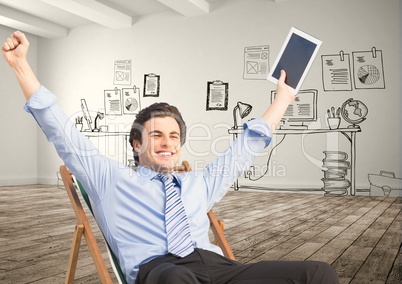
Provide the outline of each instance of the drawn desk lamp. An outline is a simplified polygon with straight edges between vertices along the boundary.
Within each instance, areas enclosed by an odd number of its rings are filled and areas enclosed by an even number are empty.
[[[251,111],[252,110],[252,106],[250,104],[244,103],[239,101],[235,107],[234,106],[233,113],[234,124],[233,129],[235,129],[242,128],[241,121],[241,119],[245,118]],[[239,122],[240,124],[239,126],[238,124],[238,115],[240,118]]]
[[[95,118],[94,125],[94,129],[91,131],[95,132],[99,132],[100,131],[99,124],[99,120],[102,120],[104,117],[104,113],[102,113],[98,111],[97,114],[97,116]]]

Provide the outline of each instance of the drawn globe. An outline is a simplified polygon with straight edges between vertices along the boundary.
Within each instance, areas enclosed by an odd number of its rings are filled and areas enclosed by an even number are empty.
[[[364,121],[365,120],[368,113],[368,109],[366,105],[362,102],[358,100],[354,100],[352,97],[344,102],[341,108],[341,114],[344,119],[349,123],[353,125],[350,127],[357,127],[356,125]]]

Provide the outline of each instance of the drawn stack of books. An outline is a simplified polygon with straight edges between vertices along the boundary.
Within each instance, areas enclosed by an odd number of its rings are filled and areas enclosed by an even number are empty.
[[[340,151],[324,151],[325,157],[323,161],[323,165],[324,177],[322,180],[324,184],[323,190],[324,190],[326,195],[348,195],[348,189],[351,185],[350,181],[346,177],[347,173],[350,168],[350,163],[347,161],[348,157],[347,153]]]

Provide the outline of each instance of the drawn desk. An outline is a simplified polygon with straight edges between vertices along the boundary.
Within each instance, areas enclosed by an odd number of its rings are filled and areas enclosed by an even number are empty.
[[[129,163],[128,158],[127,160],[128,147],[127,147],[130,134],[129,132],[111,132],[107,131],[103,132],[101,131],[99,132],[85,131],[80,132],[85,135],[88,139],[92,138],[109,137],[113,137],[119,139],[119,138],[123,138],[121,142],[120,140],[118,143],[122,143],[122,147],[123,151],[120,151],[116,150],[116,153],[118,153],[118,157],[117,158],[118,162],[128,165]]]
[[[350,195],[354,196],[356,193],[356,183],[355,179],[356,163],[356,133],[361,131],[360,127],[356,127],[352,128],[346,128],[330,129],[326,128],[320,129],[297,128],[291,129],[279,129],[274,132],[274,135],[307,135],[318,134],[339,133],[343,134],[347,139],[350,143],[350,184]],[[233,140],[237,138],[238,134],[239,134],[244,130],[241,128],[236,129],[232,128],[228,130],[228,133],[233,135]],[[239,190],[239,184],[237,179],[234,185],[234,190]]]

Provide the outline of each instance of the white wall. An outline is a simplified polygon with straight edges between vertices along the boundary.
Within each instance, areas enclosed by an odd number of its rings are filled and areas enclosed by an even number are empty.
[[[351,55],[353,51],[368,51],[374,46],[383,52],[384,68],[386,88],[333,92],[324,92],[321,76],[321,62],[319,56],[313,65],[303,87],[317,89],[319,93],[318,102],[319,121],[314,126],[326,127],[325,114],[328,107],[339,106],[350,97],[363,101],[369,108],[368,120],[361,124],[362,132],[357,134],[357,185],[361,188],[368,188],[367,174],[386,170],[400,173],[400,123],[399,70],[398,65],[400,38],[399,19],[400,15],[399,2],[395,0],[375,0],[337,1],[307,0],[275,2],[255,0],[241,1],[234,0],[213,6],[210,15],[186,18],[174,13],[163,13],[142,18],[129,29],[111,30],[96,26],[89,26],[71,31],[68,37],[55,40],[38,39],[38,71],[41,81],[58,96],[60,104],[73,119],[80,113],[80,98],[85,98],[91,110],[103,109],[103,90],[116,87],[113,83],[113,65],[115,60],[132,59],[132,82],[143,90],[143,74],[154,73],[161,75],[161,94],[159,98],[141,98],[142,108],[156,101],[166,101],[178,106],[192,131],[192,139],[184,150],[182,159],[188,159],[195,169],[213,160],[216,153],[226,148],[231,138],[227,133],[227,128],[233,124],[232,110],[238,100],[253,104],[253,110],[248,118],[259,116],[269,104],[271,91],[276,86],[264,80],[243,80],[243,50],[247,46],[269,45],[271,64],[275,58],[290,27],[295,26],[324,40],[319,55],[335,54],[342,50]],[[314,135],[305,137],[303,151],[301,137],[289,137],[277,148],[272,161],[275,167],[270,177],[265,177],[256,182],[242,181],[248,184],[255,185],[287,187],[322,187],[323,172],[305,156],[319,163],[324,157],[322,151],[334,147],[347,152],[350,147],[343,136]],[[53,147],[40,135],[38,141],[38,179],[43,182],[54,182],[57,169],[61,162],[54,152]],[[229,111],[206,111],[206,81],[221,80],[229,83]],[[128,129],[134,116],[127,116],[103,122],[121,124]],[[256,163],[263,165],[268,157],[266,152]],[[286,172],[285,176],[275,174],[278,169]]]
[[[37,183],[37,151],[38,147],[37,140],[37,126],[30,115],[23,111],[25,100],[15,77],[11,72],[6,62],[2,59],[0,62],[0,94],[1,100],[0,123],[1,127],[0,142],[0,155],[1,159],[0,168],[0,185],[27,184]],[[37,64],[37,38],[29,35],[27,35],[31,45],[29,57],[33,70],[36,70]],[[2,42],[12,34],[13,30],[0,25],[0,37]]]
[[[402,176],[402,131],[399,131],[399,176]],[[399,58],[399,98],[400,98],[402,98],[401,81],[402,83],[402,71],[401,73],[402,67],[402,58],[400,55]],[[399,38],[399,54],[402,54],[402,38],[400,35]],[[402,20],[401,16],[399,16],[399,34],[401,33],[402,29]],[[399,0],[399,15],[401,15],[402,15],[402,0]],[[399,100],[399,109],[402,110],[402,100],[400,99]],[[399,112],[399,121],[402,121],[402,112]],[[399,129],[401,130],[401,126]]]
[[[399,76],[399,98],[400,98],[402,97],[402,92],[401,88],[402,82],[402,71],[401,73],[402,67],[402,58],[400,55],[399,60],[400,60],[400,64],[399,71],[400,69]],[[399,146],[400,152],[398,153],[402,153],[402,131],[399,131],[399,142],[400,148]],[[399,40],[399,54],[402,54],[402,38],[400,35]],[[400,165],[400,177],[402,174],[402,157],[399,157]],[[399,19],[399,24],[400,32],[402,29],[402,18],[400,15]],[[402,14],[402,0],[399,1],[400,14],[401,16]],[[402,112],[399,112],[399,121],[402,121]],[[402,110],[402,100],[400,99],[400,107],[399,109]]]

